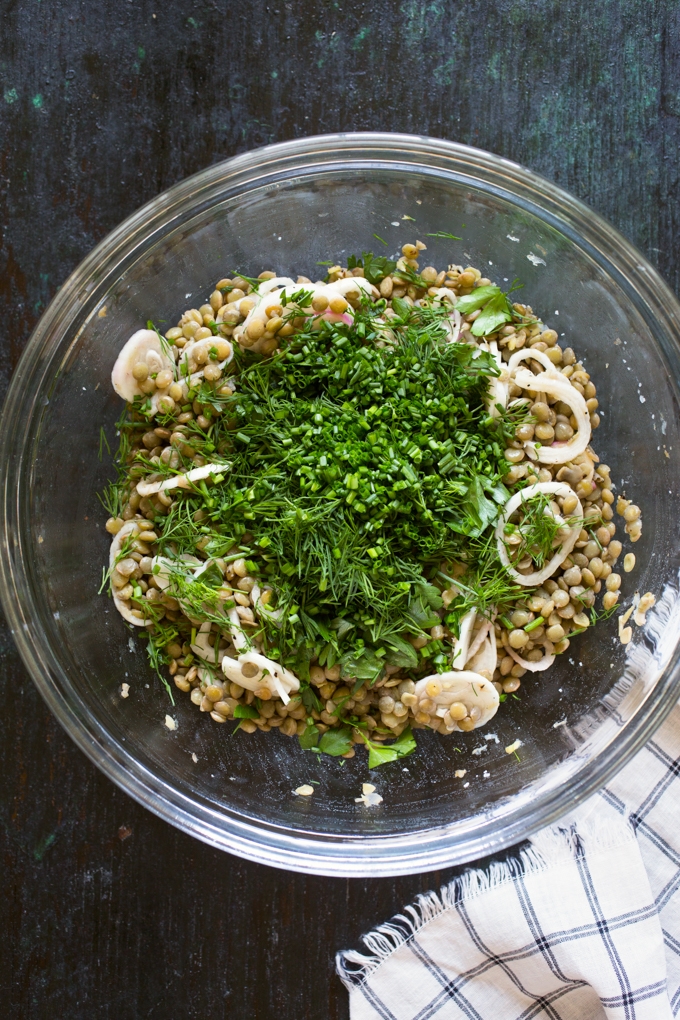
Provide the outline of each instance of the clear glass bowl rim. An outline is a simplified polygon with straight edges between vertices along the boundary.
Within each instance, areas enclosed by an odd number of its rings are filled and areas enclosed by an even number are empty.
[[[72,273],[43,314],[27,344],[9,385],[0,432],[0,463],[4,466],[1,515],[0,598],[22,660],[45,701],[73,741],[113,782],[160,817],[205,842],[257,862],[320,875],[391,875],[420,872],[471,860],[521,841],[578,805],[622,767],[650,737],[674,705],[680,684],[679,651],[634,717],[599,754],[587,762],[569,787],[550,789],[520,810],[491,811],[469,828],[455,826],[369,839],[287,831],[216,811],[203,801],[187,798],[139,764],[132,751],[108,734],[73,695],[69,680],[39,624],[38,583],[31,568],[26,499],[34,421],[41,415],[45,389],[65,351],[59,345],[69,323],[87,313],[100,282],[121,273],[153,239],[226,194],[236,194],[300,174],[355,168],[373,169],[401,167],[428,174],[470,177],[476,188],[505,194],[569,236],[626,287],[653,330],[676,387],[680,372],[680,303],[656,271],[630,242],[586,205],[547,180],[505,158],[457,143],[407,134],[364,132],[312,136],[260,148],[217,164],[191,176],[147,203],[104,238]]]

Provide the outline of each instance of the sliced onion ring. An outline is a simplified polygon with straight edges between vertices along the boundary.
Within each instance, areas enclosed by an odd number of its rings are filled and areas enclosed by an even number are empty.
[[[509,387],[510,380],[507,366],[503,362],[496,341],[484,341],[479,344],[479,348],[490,353],[498,366],[500,374],[498,377],[490,377],[487,401],[487,407],[490,417],[499,417],[498,405],[505,409],[508,405]]]
[[[537,450],[534,443],[526,444],[537,452],[539,462],[545,464],[564,464],[574,459],[585,451],[590,441],[592,432],[589,415],[585,399],[564,377],[559,378],[546,371],[534,376],[528,369],[518,369],[513,380],[517,386],[523,389],[550,394],[560,399],[571,407],[578,426],[577,433],[565,443],[556,443],[550,446],[540,446]]]
[[[497,658],[497,645],[494,627],[491,623],[485,636],[484,641],[474,655],[469,657],[465,667],[482,675],[488,675],[488,679],[492,680],[496,668]]]
[[[460,635],[455,644],[452,660],[452,668],[456,670],[463,670],[466,662],[469,656],[469,646],[473,628],[476,617],[476,611],[473,607],[461,618],[460,625]]]
[[[546,639],[543,643],[543,647],[546,649],[546,654],[539,660],[535,661],[524,659],[513,649],[509,646],[504,646],[507,653],[521,666],[528,671],[535,672],[543,671],[549,668],[555,662],[555,656],[552,643]],[[548,647],[552,651],[547,651]]]
[[[492,625],[489,620],[484,620],[470,644],[467,654],[466,660],[466,664],[473,658],[483,643]]]
[[[535,360],[544,367],[546,373],[561,381],[565,381],[565,377],[561,373],[550,360],[545,352],[530,348],[517,351],[511,356],[507,364],[507,369],[511,376],[514,374],[519,364],[523,361],[530,360]]]
[[[496,529],[497,546],[500,559],[510,576],[519,584],[536,588],[552,575],[571,552],[580,534],[581,525],[570,529],[570,533],[551,559],[541,570],[526,574],[522,574],[515,570],[511,564],[507,551],[504,536],[504,529],[510,517],[520,506],[525,501],[541,493],[550,493],[564,497],[574,496],[577,502],[575,514],[579,519],[583,517],[583,507],[571,486],[564,482],[539,482],[514,494],[506,504],[502,515],[499,519]]]
[[[134,532],[139,532],[142,523],[136,519],[125,523],[118,533],[114,536],[110,546],[109,561],[109,569],[113,570],[120,555],[124,540]],[[115,607],[125,620],[135,626],[145,626],[146,620],[133,615],[131,611],[120,597],[118,591],[112,584],[111,589]]]

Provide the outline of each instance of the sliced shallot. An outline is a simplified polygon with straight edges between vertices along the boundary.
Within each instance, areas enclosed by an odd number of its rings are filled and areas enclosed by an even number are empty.
[[[499,702],[499,694],[491,681],[476,672],[468,670],[459,672],[454,671],[431,675],[423,678],[416,683],[414,692],[420,701],[435,703],[434,715],[437,720],[442,720],[453,703],[462,703],[468,710],[476,708],[481,712],[473,728],[478,728],[488,723],[498,710]],[[439,693],[434,695],[428,693],[427,686],[432,681],[436,681],[441,689]],[[460,729],[457,722],[453,720],[445,725],[449,732]],[[432,711],[428,709],[428,714],[432,715]]]
[[[549,464],[565,464],[584,452],[589,444],[592,432],[588,409],[584,398],[564,377],[560,378],[546,371],[535,375],[526,369],[519,369],[515,374],[513,380],[518,387],[535,392],[546,393],[558,398],[571,408],[577,423],[577,432],[566,442],[559,442],[538,447],[532,442],[525,444],[534,450],[540,463]]]
[[[522,657],[509,645],[505,646],[505,651],[521,666],[525,669],[532,672],[539,672],[547,669],[552,665],[555,660],[554,648],[552,643],[546,639],[543,643],[545,654],[540,660],[535,661],[526,659]]]
[[[582,504],[571,487],[565,482],[539,482],[514,494],[506,504],[503,513],[499,519],[496,529],[497,548],[501,561],[512,578],[520,584],[531,587],[537,587],[552,575],[571,552],[580,534],[583,511]],[[542,569],[526,574],[519,573],[512,565],[507,552],[504,529],[513,513],[517,511],[522,503],[542,493],[558,495],[564,497],[573,496],[576,500],[576,506],[573,516],[577,521],[549,561]]]
[[[300,684],[298,678],[282,665],[255,651],[251,651],[240,654],[237,660],[224,656],[222,660],[222,671],[228,679],[250,690],[254,691],[261,687],[267,687],[271,694],[280,698],[286,705],[290,700],[290,693],[299,690]],[[244,671],[244,666],[254,667],[256,672]]]
[[[211,463],[190,470],[185,473],[173,476],[162,481],[158,480],[153,482],[138,482],[137,491],[141,497],[147,497],[159,492],[180,488],[189,490],[191,483],[208,478],[212,474],[217,474],[229,469],[230,465]]]
[[[452,661],[452,668],[458,670],[463,670],[469,654],[469,647],[473,628],[476,617],[476,611],[473,607],[462,618],[460,622],[460,633],[455,643]]]
[[[492,680],[496,668],[497,658],[497,646],[495,630],[492,624],[489,624],[485,637],[481,645],[474,655],[469,657],[466,667],[470,670],[488,678],[486,679]]]
[[[125,539],[129,537],[132,533],[139,530],[140,522],[134,521],[130,521],[125,523],[118,533],[114,536],[110,546],[109,563],[110,570],[113,570],[120,556],[122,546]],[[142,618],[135,616],[125,603],[120,597],[118,590],[112,584],[111,589],[115,606],[118,611],[125,620],[135,626],[144,626],[146,621]]]

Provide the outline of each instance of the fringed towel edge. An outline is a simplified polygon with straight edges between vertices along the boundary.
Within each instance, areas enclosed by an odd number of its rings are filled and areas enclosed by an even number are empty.
[[[375,928],[361,938],[368,951],[344,950],[336,954],[336,970],[342,982],[350,992],[367,980],[392,954],[411,939],[427,924],[459,903],[481,895],[506,883],[536,873],[562,862],[573,860],[585,854],[607,852],[627,842],[635,842],[635,832],[627,822],[608,819],[605,824],[587,819],[579,830],[569,823],[542,830],[533,837],[531,845],[522,849],[517,856],[502,862],[494,862],[485,869],[471,869],[441,888],[438,894],[434,891],[419,895],[414,904],[407,905],[404,913],[393,916],[390,921]]]

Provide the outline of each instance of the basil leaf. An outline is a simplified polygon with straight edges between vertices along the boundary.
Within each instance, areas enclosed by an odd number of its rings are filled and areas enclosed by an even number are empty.
[[[196,577],[195,575],[195,580],[209,587],[220,587],[224,582],[223,575],[215,563],[212,563]]]
[[[375,285],[379,284],[384,277],[389,275],[396,270],[397,263],[382,256],[376,257],[364,252],[364,277],[371,283]]]
[[[309,681],[309,670],[310,664],[314,655],[314,646],[301,645],[297,651],[294,666],[294,672],[301,680]]]
[[[390,747],[385,747],[381,745],[372,743],[369,748],[368,765],[369,769],[374,768],[386,763],[396,760],[398,756],[396,752]]]
[[[441,622],[439,618],[430,607],[424,604],[422,598],[414,598],[409,605],[408,614],[420,630],[428,630]]]
[[[451,529],[460,533],[474,538],[480,536],[487,526],[495,521],[498,515],[498,506],[486,497],[480,478],[476,476],[469,484],[463,506],[463,513],[467,516],[460,522],[451,524]]]

